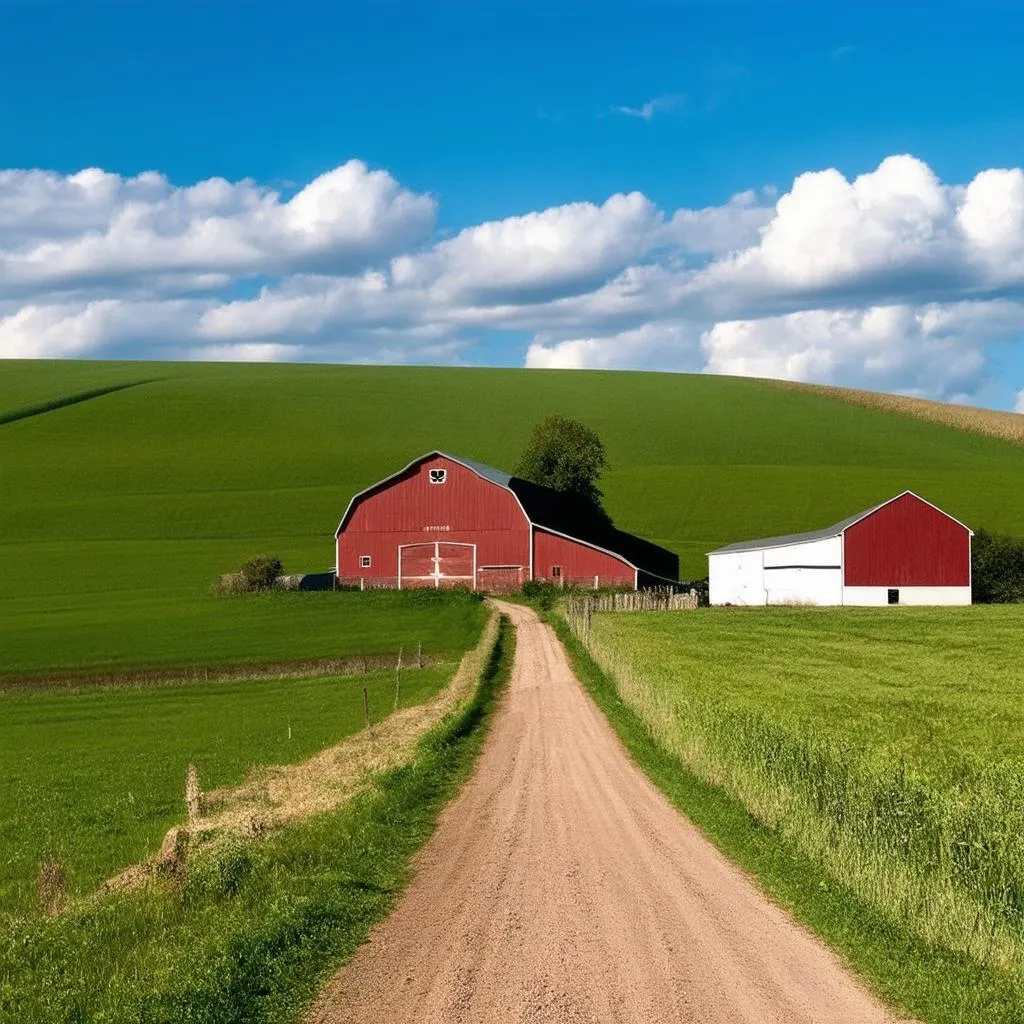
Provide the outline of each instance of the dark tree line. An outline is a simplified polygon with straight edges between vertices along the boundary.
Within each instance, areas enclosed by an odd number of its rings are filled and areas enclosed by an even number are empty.
[[[975,603],[1011,603],[1024,602],[1024,539],[979,530],[974,536],[972,546],[972,598]]]

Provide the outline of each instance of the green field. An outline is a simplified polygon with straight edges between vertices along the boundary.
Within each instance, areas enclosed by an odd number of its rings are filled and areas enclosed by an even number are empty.
[[[196,763],[204,790],[235,785],[257,766],[298,762],[363,727],[362,688],[368,687],[372,720],[378,721],[393,709],[394,672],[342,677],[316,677],[132,687],[101,687],[73,692],[39,691],[0,693],[3,741],[0,745],[0,915],[39,909],[34,886],[39,863],[54,857],[65,871],[71,894],[86,892],[117,871],[156,852],[167,829],[185,818],[183,798],[186,765]],[[425,701],[447,683],[453,664],[403,671],[400,690],[401,707]]]
[[[242,623],[233,646],[227,638],[246,613],[207,595],[211,580],[260,550],[279,555],[288,571],[321,571],[333,565],[332,534],[352,494],[435,446],[510,469],[536,421],[553,412],[584,419],[605,438],[611,463],[604,485],[609,509],[620,526],[679,551],[686,577],[705,575],[704,552],[726,541],[823,526],[910,486],[970,525],[1024,535],[1024,447],[934,424],[740,378],[666,374],[382,367],[5,361],[0,378],[0,417],[105,386],[144,381],[136,386],[0,424],[0,668],[132,661],[161,648],[161,660],[244,659],[250,639],[288,658],[331,646],[333,633],[291,638],[295,621]]]
[[[410,760],[368,780],[366,788],[336,809],[277,828],[257,842],[238,842],[191,851],[183,878],[155,880],[146,887],[75,904],[58,917],[5,921],[0,930],[0,1020],[25,1024],[115,1024],[289,1024],[302,1019],[316,992],[368,936],[370,928],[390,911],[411,874],[411,858],[432,832],[439,812],[470,771],[514,654],[515,635],[505,622],[492,649],[482,651],[475,693],[423,737]]]
[[[39,676],[50,670],[69,672],[78,669],[111,672],[150,667],[165,668],[177,665],[210,666],[342,658],[358,654],[396,654],[402,646],[407,654],[419,649],[432,656],[456,656],[473,645],[486,616],[482,603],[466,593],[408,592],[284,592],[225,597],[185,593],[126,592],[72,597],[60,593],[29,601],[13,599],[0,603],[4,616],[0,623],[0,686],[6,676]]]
[[[722,788],[799,855],[907,940],[992,974],[997,989],[1007,980],[1019,994],[1024,988],[1024,675],[1020,655],[1024,615],[1017,606],[950,609],[841,609],[702,610],[686,613],[608,614],[594,616],[589,648],[659,744],[696,775]],[[957,1016],[955,1002],[974,998],[961,988],[945,993],[949,1020],[985,1018]],[[1011,1020],[1024,1011],[1024,1000],[1006,1009]]]

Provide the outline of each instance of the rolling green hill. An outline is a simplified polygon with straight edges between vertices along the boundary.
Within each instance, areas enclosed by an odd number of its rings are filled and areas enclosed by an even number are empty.
[[[353,493],[435,446],[510,469],[536,420],[553,411],[585,420],[605,438],[612,464],[604,483],[608,507],[618,525],[680,552],[685,577],[705,575],[704,551],[732,540],[820,527],[910,486],[972,526],[1024,534],[1024,447],[937,424],[752,380],[701,375],[351,366],[46,362],[5,362],[0,369],[0,666],[11,643],[37,651],[32,663],[45,666],[51,638],[61,636],[62,651],[115,649],[126,632],[158,634],[181,616],[214,629],[232,602],[206,596],[211,579],[259,550],[279,554],[289,571],[324,570],[333,564],[332,532]]]

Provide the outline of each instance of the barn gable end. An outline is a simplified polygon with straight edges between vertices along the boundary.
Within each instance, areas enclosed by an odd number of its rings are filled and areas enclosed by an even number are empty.
[[[968,604],[971,581],[970,546],[971,531],[963,524],[909,490],[871,511],[844,531],[844,595],[847,603],[869,599],[866,603],[885,603],[880,590],[898,589],[902,592],[921,590],[922,594],[913,596],[944,598],[940,603],[951,603],[951,598],[966,596]]]
[[[505,578],[529,579],[530,557],[530,526],[514,494],[446,455],[432,453],[355,497],[337,530],[337,575],[346,582],[372,580],[375,586],[433,586],[443,578],[448,585],[475,586],[475,577],[480,567],[503,566]]]

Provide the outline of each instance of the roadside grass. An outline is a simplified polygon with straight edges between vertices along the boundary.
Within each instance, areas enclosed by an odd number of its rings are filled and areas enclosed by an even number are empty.
[[[365,939],[371,927],[389,912],[409,877],[411,857],[432,833],[439,812],[470,772],[514,653],[514,632],[505,618],[474,698],[423,738],[414,761],[378,777],[369,789],[341,809],[279,830],[267,838],[189,862],[184,886],[167,885],[102,898],[56,919],[24,922],[0,935],[0,1019],[61,1024],[87,1021],[150,1024],[281,1024],[299,1019],[327,978]]]
[[[927,1022],[1008,1022],[1024,1018],[1021,899],[1024,767],[1019,754],[1024,722],[1018,661],[1020,614],[1013,608],[940,610],[769,610],[595,615],[588,652],[557,615],[553,617],[578,671],[637,761],[680,808],[769,893],[840,952],[889,1001]]]
[[[113,873],[156,852],[167,829],[185,819],[184,790],[187,764],[195,763],[205,791],[237,784],[260,766],[297,763],[363,727],[362,688],[367,687],[372,721],[379,721],[394,708],[395,672],[342,677],[329,676],[134,687],[102,687],[76,691],[0,692],[3,740],[0,744],[0,921],[9,915],[40,913],[35,884],[40,863],[54,858],[66,876],[70,896],[87,892]],[[455,664],[401,671],[400,707],[428,701],[450,680]]]
[[[0,603],[0,688],[6,678],[72,671],[82,673],[178,666],[215,666],[277,662],[293,659],[339,658],[359,654],[415,652],[419,643],[430,656],[457,656],[474,645],[487,614],[478,597],[464,592],[411,591],[335,592],[277,592],[228,597],[176,592],[140,594],[129,589],[100,594],[56,594],[28,600],[14,598]]]

